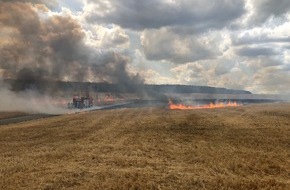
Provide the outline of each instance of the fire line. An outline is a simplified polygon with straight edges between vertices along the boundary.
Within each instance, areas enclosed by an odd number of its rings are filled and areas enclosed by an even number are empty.
[[[170,110],[186,110],[203,109],[212,109],[217,108],[232,107],[236,107],[241,105],[236,102],[232,102],[222,103],[224,102],[212,103],[203,105],[191,106],[192,105],[177,104],[173,103],[170,99],[168,105]]]

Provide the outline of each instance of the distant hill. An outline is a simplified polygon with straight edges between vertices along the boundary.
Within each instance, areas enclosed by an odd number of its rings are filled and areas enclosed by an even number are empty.
[[[240,90],[236,90],[223,88],[219,88],[206,86],[180,85],[155,85],[151,84],[135,85],[118,84],[100,83],[78,82],[64,82],[60,81],[56,82],[46,81],[40,81],[32,82],[28,83],[24,81],[6,80],[4,82],[10,84],[12,90],[16,91],[20,91],[28,89],[39,90],[37,91],[44,92],[65,91],[69,92],[74,91],[74,92],[88,90],[96,92],[124,93],[138,93],[138,92],[156,93],[164,94],[165,93],[197,93],[218,94],[251,94],[251,91]]]
[[[199,93],[218,94],[253,94],[249,91],[241,90],[236,90],[223,88],[219,88],[206,86],[202,86],[184,85],[145,85],[146,89],[162,93]]]

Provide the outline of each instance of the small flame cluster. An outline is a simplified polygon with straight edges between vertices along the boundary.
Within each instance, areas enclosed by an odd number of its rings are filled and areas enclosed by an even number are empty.
[[[109,94],[108,94],[105,96],[103,101],[106,102],[114,102],[115,100],[113,96]]]
[[[192,105],[176,104],[171,101],[173,100],[169,100],[169,104],[168,105],[170,110],[186,110],[203,109],[210,109],[217,108],[232,107],[236,107],[241,105],[236,102],[232,102],[222,103],[224,102],[212,103],[203,105],[191,106]]]

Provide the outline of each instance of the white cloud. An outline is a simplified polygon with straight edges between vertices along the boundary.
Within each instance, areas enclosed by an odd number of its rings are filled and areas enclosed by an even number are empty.
[[[204,59],[210,59],[215,57],[220,54],[217,44],[214,44],[215,40],[211,39],[207,36],[198,35],[196,36],[181,36],[177,34],[172,32],[168,28],[164,28],[157,30],[145,30],[141,37],[141,43],[144,49],[144,53],[147,59],[152,60],[166,60],[170,61],[174,63],[182,63],[191,62]]]
[[[130,44],[130,40],[129,37],[123,29],[119,27],[114,25],[113,27],[106,27],[99,25],[92,25],[94,26],[90,26],[90,28],[86,30],[87,36],[86,43],[91,46],[102,49],[125,49],[129,48]]]

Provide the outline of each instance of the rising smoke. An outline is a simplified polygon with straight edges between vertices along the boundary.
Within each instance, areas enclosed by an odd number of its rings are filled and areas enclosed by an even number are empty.
[[[0,26],[1,30],[0,41],[0,77],[3,79],[11,79],[14,81],[10,88],[13,92],[30,91],[38,91],[38,93],[51,93],[55,91],[52,81],[76,81],[81,82],[88,81],[114,83],[119,84],[121,89],[132,88],[132,86],[140,91],[136,86],[142,86],[143,80],[139,75],[132,75],[127,72],[126,68],[129,58],[123,55],[110,51],[100,51],[90,46],[86,45],[85,40],[86,34],[78,20],[69,15],[49,14],[51,13],[48,7],[52,7],[55,3],[55,0],[48,4],[41,0],[27,1],[29,0],[21,1],[20,0],[8,1],[0,0]],[[8,90],[3,91],[3,86],[1,93],[10,95]],[[18,98],[19,94],[15,94],[14,98]]]
[[[23,85],[27,85],[25,82],[27,76],[27,82],[31,82],[32,78],[40,81],[44,80],[75,81],[87,81],[91,80],[98,81],[125,84],[143,82],[138,76],[132,76],[127,73],[126,66],[128,58],[114,52],[106,51],[101,52],[85,44],[85,32],[78,21],[69,15],[64,16],[58,15],[49,16],[47,7],[42,4],[20,3],[22,2],[10,3],[0,2],[0,21],[3,32],[0,48],[0,60],[3,78],[10,78],[22,80]]]

